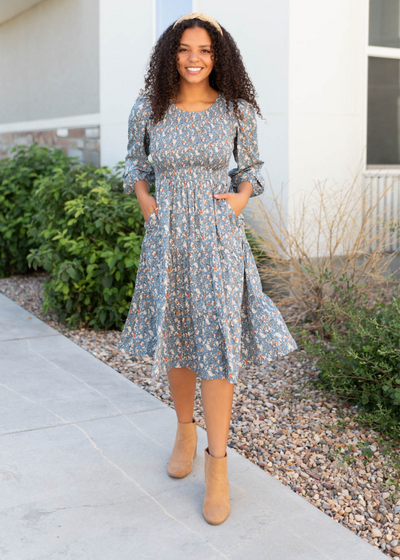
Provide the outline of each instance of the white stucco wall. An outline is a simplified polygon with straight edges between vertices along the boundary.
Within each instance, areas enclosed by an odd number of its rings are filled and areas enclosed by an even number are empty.
[[[316,0],[290,0],[289,52],[289,188],[290,194],[289,211],[292,216],[296,209],[296,196],[303,192],[309,192],[315,182],[326,180],[328,185],[337,184],[337,188],[352,181],[365,163],[366,125],[367,64],[366,55],[368,36],[367,18],[368,14],[368,0],[338,0],[331,2]]]
[[[125,158],[127,145],[128,116],[140,89],[144,84],[144,76],[147,62],[152,48],[155,35],[155,2],[150,0],[145,2],[120,0],[100,0],[100,100],[101,122],[101,164],[111,166]]]
[[[98,0],[44,0],[0,25],[0,125],[7,123],[21,123],[99,113]],[[2,126],[2,131],[6,131],[8,126]]]

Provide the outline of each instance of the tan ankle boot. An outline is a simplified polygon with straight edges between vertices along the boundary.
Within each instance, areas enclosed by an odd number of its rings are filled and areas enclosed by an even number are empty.
[[[197,424],[194,418],[192,422],[184,423],[178,422],[175,443],[167,467],[167,472],[171,477],[182,478],[186,476],[192,471],[193,461],[197,454],[197,442],[198,438],[197,431]]]
[[[216,458],[211,456],[207,447],[205,450],[205,494],[203,506],[203,516],[208,523],[215,525],[224,522],[230,513],[230,507],[229,486],[227,468],[227,452],[223,458]]]

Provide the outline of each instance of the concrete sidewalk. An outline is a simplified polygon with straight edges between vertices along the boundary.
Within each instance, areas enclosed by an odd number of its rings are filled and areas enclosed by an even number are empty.
[[[86,560],[142,560],[146,559],[197,560],[229,559],[294,560],[378,560],[386,556],[231,449],[228,449],[228,468],[230,484],[231,512],[226,522],[218,526],[208,525],[201,515],[204,490],[204,449],[207,444],[205,431],[199,427],[198,453],[191,475],[181,480],[167,476],[166,466],[174,441],[176,425],[175,411],[0,294],[0,556],[2,560],[54,560],[58,558]]]

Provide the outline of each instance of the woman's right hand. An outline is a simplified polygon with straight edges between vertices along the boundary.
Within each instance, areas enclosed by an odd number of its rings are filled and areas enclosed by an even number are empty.
[[[158,216],[158,209],[156,200],[153,196],[146,194],[142,194],[138,200],[146,225],[149,217],[154,210]]]

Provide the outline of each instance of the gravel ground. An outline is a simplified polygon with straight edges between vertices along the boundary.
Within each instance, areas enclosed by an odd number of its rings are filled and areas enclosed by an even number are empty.
[[[385,452],[385,439],[373,430],[360,426],[356,420],[356,409],[339,402],[335,397],[316,389],[313,379],[319,372],[300,348],[282,359],[262,367],[244,369],[235,388],[231,428],[228,445],[247,458],[315,506],[371,544],[378,547],[390,557],[400,560],[400,490],[399,472],[395,467],[393,456]],[[117,351],[116,346],[120,335],[119,331],[97,332],[87,329],[70,330],[57,322],[56,317],[42,314],[42,291],[46,273],[34,273],[26,276],[16,276],[0,280],[0,291],[33,314],[118,371],[130,380],[173,408],[167,379],[151,379],[150,374],[152,360],[131,358]],[[200,426],[205,428],[199,384],[196,393],[195,416]],[[371,458],[364,457],[360,445],[372,452]],[[282,313],[287,322],[292,310],[281,308]]]

